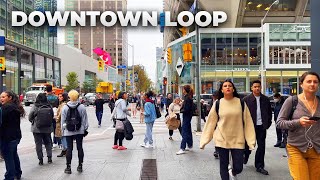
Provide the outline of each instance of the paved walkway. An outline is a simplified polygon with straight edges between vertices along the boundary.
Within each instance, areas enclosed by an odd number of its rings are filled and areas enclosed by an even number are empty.
[[[65,158],[57,158],[56,155],[60,153],[60,150],[53,151],[53,164],[49,165],[45,162],[44,166],[39,166],[35,150],[33,144],[19,148],[19,152],[23,171],[22,179],[27,180],[60,180],[64,179],[87,180],[139,180],[143,159],[156,159],[157,163],[158,178],[161,180],[168,180],[205,179],[216,180],[220,179],[219,172],[219,161],[214,158],[212,154],[214,150],[213,143],[210,143],[205,150],[198,149],[200,136],[194,133],[194,151],[183,155],[178,156],[174,153],[179,150],[181,139],[178,130],[173,134],[174,141],[168,140],[168,132],[164,124],[164,118],[157,120],[154,131],[154,149],[145,149],[139,146],[144,137],[144,124],[140,124],[137,119],[131,119],[136,130],[132,141],[125,141],[124,143],[128,150],[120,151],[112,149],[114,130],[110,127],[99,133],[94,134],[91,131],[89,136],[85,138],[84,146],[85,158],[83,166],[85,170],[81,174],[76,171],[77,163],[76,149],[73,153],[72,175],[64,174],[65,164]],[[256,173],[253,164],[254,159],[253,152],[250,158],[248,164],[244,166],[243,173],[239,175],[238,179],[243,180],[289,180],[290,178],[287,166],[287,159],[281,156],[285,153],[284,149],[274,148],[273,146],[276,138],[274,126],[268,131],[266,156],[265,160],[267,169],[271,175],[266,176]],[[0,176],[3,176],[5,171],[4,162],[0,162]],[[196,125],[194,120],[193,128],[195,129]]]

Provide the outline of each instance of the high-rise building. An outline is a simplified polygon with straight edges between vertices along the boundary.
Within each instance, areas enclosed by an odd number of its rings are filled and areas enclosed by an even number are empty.
[[[89,26],[81,27],[65,27],[65,43],[73,46],[82,50],[83,53],[96,59],[99,58],[93,54],[92,49],[100,47],[109,52],[112,58],[114,66],[123,65],[128,66],[128,57],[127,40],[128,42],[127,33],[127,29],[119,26],[107,27],[103,26],[98,20],[97,22],[97,26],[93,27]],[[100,12],[109,11],[126,11],[127,7],[127,0],[65,0],[64,3],[65,10],[81,12],[79,11],[102,11]],[[119,74],[124,74],[122,69],[119,69]]]
[[[24,92],[31,84],[37,80],[41,80],[45,79],[48,81],[52,81],[55,86],[60,86],[61,84],[60,60],[57,56],[57,32],[55,27],[42,26],[40,27],[33,27],[28,24],[22,27],[12,27],[11,15],[13,11],[22,11],[28,14],[34,11],[42,11],[40,12],[49,11],[54,12],[57,8],[57,0],[2,0],[0,3],[0,30],[3,30],[5,35],[6,41],[5,50],[0,52],[0,56],[4,56],[6,59],[6,66],[5,77],[3,74],[3,89],[12,90],[17,93]]]

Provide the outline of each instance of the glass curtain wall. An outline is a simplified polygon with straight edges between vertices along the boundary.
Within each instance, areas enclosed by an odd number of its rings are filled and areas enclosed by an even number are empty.
[[[44,79],[45,79],[45,70],[44,61],[44,57],[37,54],[35,54],[35,70],[36,68],[35,76],[35,80]]]
[[[32,74],[33,70],[32,57],[32,53],[28,52],[24,50],[21,50],[21,78],[20,76],[21,82],[21,92],[23,92],[24,93],[26,89],[32,85]]]
[[[55,74],[54,72],[55,77],[54,78],[55,86],[61,87],[60,74],[60,67],[61,63],[58,61],[54,61],[54,68]]]
[[[4,90],[11,90],[15,92],[18,92],[18,81],[20,77],[18,77],[18,68],[17,53],[17,48],[9,45],[5,45],[5,49],[6,67],[6,75],[7,76],[3,77],[4,87],[3,85]]]

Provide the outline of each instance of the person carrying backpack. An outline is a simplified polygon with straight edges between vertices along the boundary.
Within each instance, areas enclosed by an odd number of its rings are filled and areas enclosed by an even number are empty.
[[[240,100],[239,95],[232,81],[230,80],[226,80],[220,85],[219,94],[219,100],[215,101],[211,109],[206,123],[205,124],[200,140],[200,149],[203,149],[213,138],[217,151],[218,149],[220,164],[220,175],[222,180],[229,180],[229,175],[232,179],[236,179],[236,175],[241,173],[243,169],[243,155],[245,147],[245,140],[252,151],[255,146],[256,139],[253,122],[248,107],[244,102]],[[230,152],[232,157],[232,162],[230,162]],[[228,168],[229,164],[232,165],[230,169]],[[217,105],[220,108],[216,108]]]
[[[277,121],[277,128],[289,130],[288,131],[287,143],[286,148],[288,156],[288,164],[290,173],[293,180],[319,180],[320,174],[320,124],[319,120],[320,114],[320,98],[316,95],[319,89],[320,76],[315,72],[306,72],[300,76],[299,87],[303,90],[300,94],[287,98],[282,107],[279,113]]]
[[[57,96],[53,93],[52,88],[53,90],[52,85],[47,85],[46,87],[47,99],[50,104],[52,108],[58,108],[59,104],[59,100]],[[57,146],[61,144],[61,139],[56,137],[55,133],[56,129],[56,121],[54,118],[52,122],[53,128],[53,148],[59,147]]]
[[[88,133],[87,130],[89,126],[87,114],[85,106],[78,102],[79,94],[76,90],[71,90],[68,94],[70,100],[63,108],[61,114],[61,119],[62,135],[66,137],[67,143],[66,164],[67,166],[64,172],[67,174],[72,174],[71,168],[71,164],[73,147],[73,140],[76,140],[76,144],[78,152],[78,157],[79,163],[77,169],[78,173],[83,171],[83,160],[84,156],[83,145],[83,137]]]
[[[51,141],[52,123],[54,115],[54,114],[53,110],[50,104],[48,103],[47,98],[45,93],[41,93],[37,96],[35,104],[32,108],[29,114],[29,120],[32,124],[31,125],[31,131],[33,134],[36,147],[37,156],[39,160],[39,165],[43,165],[43,159],[42,144],[46,145],[45,146],[48,159],[48,164],[52,164],[52,139]]]

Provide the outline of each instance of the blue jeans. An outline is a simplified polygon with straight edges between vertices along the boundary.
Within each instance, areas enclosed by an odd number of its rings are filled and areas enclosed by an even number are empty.
[[[180,149],[185,150],[187,145],[188,145],[189,148],[192,148],[193,146],[193,140],[191,127],[191,123],[192,115],[191,117],[187,116],[183,116],[182,127],[182,139],[180,147]]]
[[[67,141],[65,136],[63,136],[61,137],[61,141],[63,149],[64,150],[68,149],[67,148]]]
[[[20,163],[19,157],[17,151],[17,147],[20,142],[20,139],[19,139],[8,142],[2,141],[1,144],[1,150],[5,163],[6,167],[5,180],[13,180],[15,176],[16,177],[20,178],[22,173]]]
[[[146,130],[144,142],[146,145],[149,141],[150,146],[151,145],[153,144],[152,134],[152,131],[154,123],[155,122],[149,122],[151,123],[146,123]]]
[[[101,125],[102,115],[103,117],[103,111],[96,111],[96,116],[98,121],[98,125]]]

